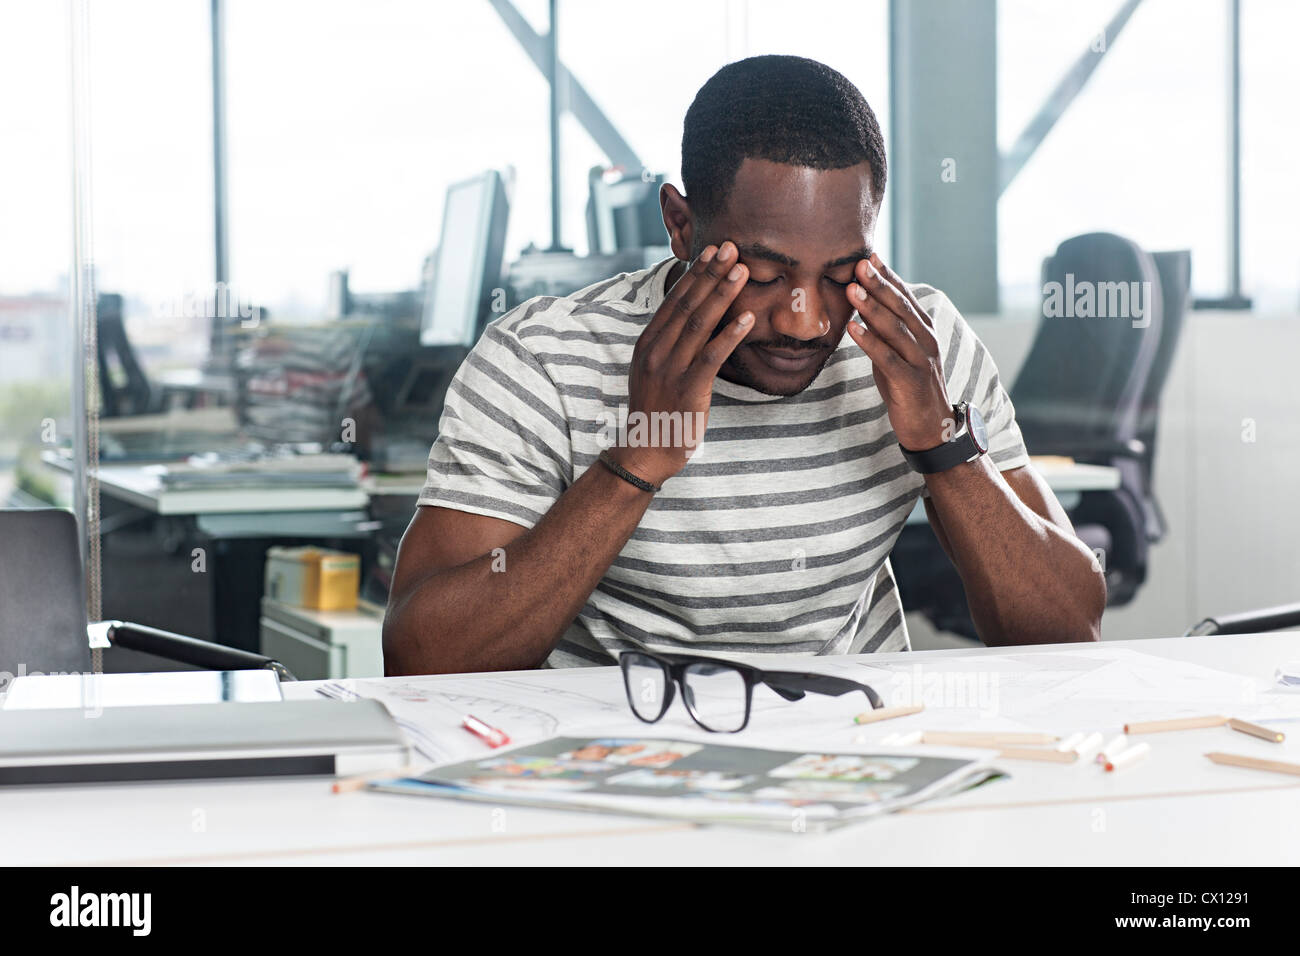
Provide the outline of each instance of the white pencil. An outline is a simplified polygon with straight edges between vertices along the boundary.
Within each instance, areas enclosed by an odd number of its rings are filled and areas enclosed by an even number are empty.
[[[1093,732],[1077,745],[1076,750],[1079,756],[1080,760],[1087,760],[1102,746],[1104,739],[1100,732]]]
[[[1097,762],[1105,764],[1110,756],[1119,754],[1127,745],[1127,738],[1125,734],[1121,733],[1105,744],[1097,756]]]
[[[1063,740],[1056,746],[1056,750],[1060,752],[1067,752],[1076,751],[1078,747],[1085,739],[1085,734],[1081,732],[1076,732]]]
[[[1109,758],[1105,764],[1105,770],[1109,772],[1132,764],[1146,757],[1150,751],[1150,745],[1146,743],[1141,743],[1127,748],[1115,756]]]

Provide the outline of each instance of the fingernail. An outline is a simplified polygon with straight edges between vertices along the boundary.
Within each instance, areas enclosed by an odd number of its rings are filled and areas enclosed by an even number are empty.
[[[734,245],[728,241],[720,245],[719,254],[719,259],[726,260],[731,258],[735,250]]]
[[[731,281],[735,281],[739,279],[743,272],[741,267],[738,263],[729,271],[727,278]]]
[[[742,328],[746,328],[753,324],[754,320],[753,314],[747,312],[738,317],[737,321],[737,325]]]
[[[717,251],[716,247],[709,246],[701,253],[700,260],[706,263],[712,260]]]
[[[867,293],[861,285],[855,284],[852,287],[852,294],[854,298],[860,301],[865,301],[867,297]]]

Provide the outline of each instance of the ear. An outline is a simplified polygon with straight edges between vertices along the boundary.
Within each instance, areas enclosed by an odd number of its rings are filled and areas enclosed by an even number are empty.
[[[691,259],[691,251],[693,247],[694,218],[687,200],[673,185],[666,183],[660,189],[660,201],[663,220],[670,238],[671,249],[677,259],[688,263]]]

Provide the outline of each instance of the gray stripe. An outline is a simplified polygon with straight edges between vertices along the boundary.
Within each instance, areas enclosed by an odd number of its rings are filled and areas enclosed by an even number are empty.
[[[879,566],[860,572],[852,572],[822,584],[792,590],[734,594],[721,596],[702,596],[671,593],[660,589],[606,578],[601,581],[597,589],[603,591],[630,593],[661,600],[666,603],[685,608],[698,609],[726,609],[777,605],[819,596],[828,592],[856,584],[865,591],[868,582],[877,571]],[[793,570],[789,561],[784,565],[789,574],[798,575],[807,573]]]
[[[519,400],[552,425],[556,430],[567,437],[570,430],[569,421],[558,413],[534,393],[528,390],[518,378],[513,378],[497,366],[471,352],[465,359],[466,364],[486,378],[494,382],[513,397]]]
[[[539,465],[527,460],[503,455],[494,450],[462,438],[457,437],[450,440],[443,439],[444,447],[458,454],[467,453],[492,462],[508,470],[513,471],[521,467],[532,473],[540,482],[558,493],[564,492],[565,485],[562,479],[547,471]],[[428,463],[432,465],[435,459],[431,456]]]
[[[961,325],[963,324],[958,321],[954,321],[949,347],[943,362],[943,370],[946,375],[951,375],[953,370],[953,364],[958,353],[962,340],[963,334]]]
[[[873,441],[814,455],[784,459],[762,459],[707,463],[699,461],[690,461],[679,475],[692,478],[698,478],[728,475],[765,475],[818,469],[846,462],[871,459],[883,449],[897,444],[896,437],[892,431]],[[581,468],[589,467],[598,456],[575,449],[573,454],[575,466]]]
[[[623,333],[600,330],[574,329],[557,329],[536,324],[517,331],[519,339],[542,337],[564,341],[578,341],[602,346],[619,345],[635,345],[639,338],[639,333]]]
[[[456,505],[464,505],[499,513],[508,514],[523,519],[528,526],[533,526],[542,519],[543,513],[526,508],[516,502],[506,501],[494,497],[464,492],[454,489],[433,486],[427,483],[419,498],[418,503],[425,506],[446,507],[452,510],[461,510]]]
[[[468,463],[431,460],[428,467],[429,472],[445,477],[479,477],[487,479],[494,487],[512,491],[518,494],[547,498],[559,497],[548,493],[556,490],[552,484],[528,484],[489,474],[473,464]]]
[[[448,391],[454,393],[481,414],[508,431],[516,434],[526,443],[554,461],[564,475],[569,475],[569,466],[565,456],[560,454],[539,436],[517,421],[512,419],[472,390],[462,384],[458,376],[452,382]],[[567,445],[567,436],[562,436],[565,440]]]
[[[617,633],[621,632],[651,650],[678,651],[730,651],[734,652],[761,651],[767,646],[778,646],[783,653],[813,653],[824,644],[824,640],[810,640],[795,642],[781,641],[779,630],[774,639],[764,639],[755,635],[755,640],[746,642],[728,641],[703,641],[699,640],[681,641],[665,640],[665,635],[648,632],[624,620],[613,620],[604,611],[589,604],[581,613],[585,621],[594,616]],[[600,638],[604,643],[607,638]]]
[[[876,651],[898,628],[902,620],[902,612],[896,609],[872,635],[864,645],[861,653],[870,653]]]
[[[575,300],[581,303],[588,303],[599,298],[606,292],[612,289],[619,284],[625,281],[627,273],[623,273],[615,276],[605,281],[599,282],[591,287],[582,295]]]
[[[913,471],[905,461],[893,467],[874,472],[858,480],[820,488],[808,488],[790,492],[729,496],[703,497],[657,497],[651,502],[650,510],[661,513],[666,512],[724,511],[799,505],[830,501],[860,494]]]
[[[638,527],[631,538],[636,541],[671,544],[720,544],[796,540],[832,534],[863,527],[904,508],[910,511],[914,507],[917,494],[916,489],[911,489],[883,504],[825,521],[811,523],[728,530],[663,530]]]
[[[705,434],[705,441],[712,443],[736,441],[754,441],[822,435],[875,421],[886,415],[888,411],[882,401],[867,407],[827,419],[766,425],[749,425],[716,427],[711,422]],[[594,420],[576,420],[569,423],[570,431],[576,434],[597,434],[605,428],[605,422]]]
[[[630,558],[620,555],[612,564],[620,569],[665,577],[698,578],[730,578],[785,573],[790,569],[790,559],[718,564],[686,564],[661,562]],[[885,530],[864,542],[838,552],[806,558],[805,568],[834,567],[868,553],[875,548],[896,538],[914,504],[914,500],[901,515]]]
[[[731,620],[708,624],[677,614],[671,608],[655,605],[632,596],[614,594],[602,587],[599,592],[620,604],[643,612],[653,618],[672,621],[696,635],[739,634],[764,634],[779,633],[804,624],[845,617],[857,607],[861,599],[861,593],[851,601],[834,605],[817,607],[781,620],[747,621]],[[825,643],[824,639],[818,642],[818,647]]]

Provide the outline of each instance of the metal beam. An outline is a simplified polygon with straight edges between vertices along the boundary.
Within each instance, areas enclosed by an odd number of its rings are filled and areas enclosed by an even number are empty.
[[[1102,49],[1097,50],[1091,44],[1058,83],[1012,146],[999,160],[999,195],[1005,191],[1083,88],[1102,59],[1110,49],[1142,0],[1126,0],[1104,28]]]
[[[488,0],[517,41],[545,78],[555,86],[567,107],[613,164],[638,172],[644,167],[635,151],[591,97],[582,85],[557,58],[553,74],[549,62],[548,39],[537,33],[509,0]],[[558,85],[552,81],[553,75],[558,75]]]
[[[214,252],[214,282],[225,284],[229,282],[227,191],[226,172],[225,45],[224,0],[211,0],[211,59],[213,154]]]

